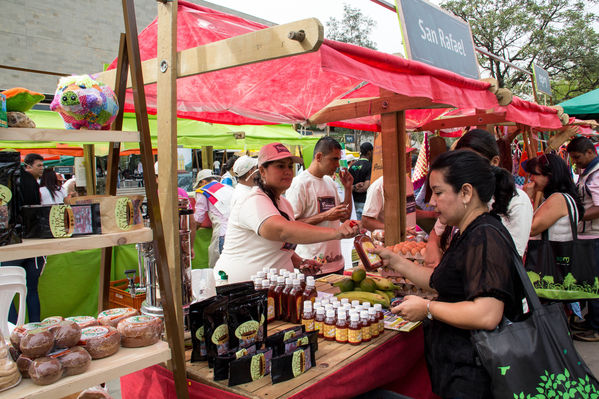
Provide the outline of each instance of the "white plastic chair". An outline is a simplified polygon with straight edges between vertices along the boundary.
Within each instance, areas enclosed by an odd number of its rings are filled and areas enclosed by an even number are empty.
[[[20,267],[10,266],[0,267],[0,331],[6,339],[10,334],[8,318],[9,310],[14,297],[18,292],[19,296],[19,304],[17,325],[22,325],[25,320],[25,303],[27,290],[26,285],[26,273],[24,269]]]

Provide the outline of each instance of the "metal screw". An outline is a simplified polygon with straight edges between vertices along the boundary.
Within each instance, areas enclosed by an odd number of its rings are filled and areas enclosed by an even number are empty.
[[[304,30],[300,30],[298,31],[293,31],[289,32],[288,37],[289,39],[301,42],[305,39],[305,32]]]
[[[162,60],[160,64],[160,70],[163,74],[164,73],[166,72],[168,68],[168,64],[166,60]]]
[[[383,101],[382,103],[382,107],[383,109],[387,109],[389,105],[390,104],[386,101]]]

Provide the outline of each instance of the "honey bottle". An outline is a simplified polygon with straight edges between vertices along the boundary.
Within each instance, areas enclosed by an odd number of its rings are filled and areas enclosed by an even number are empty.
[[[368,313],[365,309],[360,312],[360,319],[362,327],[362,342],[369,342],[371,339],[370,327],[370,323],[368,315]]]
[[[287,306],[288,316],[288,320],[290,323],[297,324],[301,323],[302,311],[303,306],[301,285],[299,279],[294,279],[292,287],[288,295],[288,302]]]
[[[329,309],[326,313],[324,324],[324,339],[330,341],[334,341],[336,338],[336,329],[335,310]]]
[[[267,321],[270,322],[276,319],[276,297],[275,290],[277,285],[276,282],[269,281],[270,283],[267,295]]]
[[[370,237],[366,235],[359,235],[354,238],[354,246],[359,257],[364,267],[367,271],[371,270],[375,270],[383,266],[383,262],[379,255],[367,251],[370,249],[374,249],[375,245]]]
[[[280,319],[286,321],[288,321],[289,317],[289,311],[288,307],[289,295],[290,292],[293,287],[291,278],[287,277],[286,279],[285,277],[285,285],[281,294],[281,315]]]
[[[279,276],[277,279],[277,284],[274,290],[275,306],[275,319],[279,320],[283,320],[282,305],[282,295],[284,287],[285,280],[283,276]]]
[[[309,300],[313,303],[315,300],[317,296],[317,292],[315,288],[315,284],[314,277],[312,276],[308,276],[306,280],[306,284],[305,288],[303,292],[303,299],[304,301]]]
[[[300,284],[303,292],[306,288],[306,276],[302,273],[298,273],[298,279],[300,280]]]
[[[303,308],[302,318],[301,323],[305,326],[305,330],[306,332],[310,332],[315,331],[315,320],[314,313],[312,309],[312,302],[310,301],[304,301]]]
[[[379,334],[383,334],[384,332],[384,315],[382,309],[382,305],[380,304],[375,304],[374,307],[377,313],[378,324],[379,328]]]
[[[350,315],[350,321],[348,327],[348,342],[352,345],[359,345],[362,341],[362,328],[360,320],[360,316],[357,313],[353,312]]]
[[[314,322],[315,328],[318,332],[318,337],[323,337],[324,335],[324,329],[325,313],[325,309],[321,307],[321,308],[316,309],[315,321]]]
[[[338,312],[336,326],[335,334],[335,338],[336,342],[341,343],[348,343],[348,324],[346,318],[346,314],[344,310],[339,310]]]
[[[377,313],[375,309],[371,307],[371,308],[368,309],[368,314],[370,323],[370,327],[371,337],[373,339],[379,336],[380,333],[379,330],[378,318],[376,314]]]

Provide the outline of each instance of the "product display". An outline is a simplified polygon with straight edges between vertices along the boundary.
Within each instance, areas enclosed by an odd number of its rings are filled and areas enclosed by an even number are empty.
[[[63,371],[62,365],[57,359],[49,357],[42,357],[32,361],[28,371],[30,377],[35,384],[40,385],[48,385],[58,381],[62,377]]]
[[[69,348],[75,346],[79,341],[81,337],[81,328],[76,322],[69,320],[62,320],[53,330],[55,342],[55,348]]]
[[[68,349],[63,349],[53,353],[49,356],[59,360],[64,370],[64,376],[76,375],[86,372],[90,365],[92,360],[91,355],[83,348],[79,346],[75,346]]]
[[[88,327],[99,325],[99,323],[96,318],[89,316],[75,316],[71,317],[68,317],[64,319],[67,320],[73,321],[79,325],[82,329]]]
[[[20,341],[29,330],[33,330],[41,328],[41,323],[29,323],[19,326],[15,327],[11,334],[10,339],[12,346],[16,349],[20,351]]]
[[[20,341],[20,351],[26,356],[33,359],[44,356],[51,351],[54,345],[54,337],[53,333],[45,329],[29,330],[22,338]]]
[[[267,337],[265,343],[267,347],[275,348],[281,348],[284,342],[297,336],[299,336],[305,333],[305,327],[302,325],[296,326],[280,331]],[[278,349],[275,349],[279,354]]]
[[[108,326],[116,328],[120,321],[130,317],[138,315],[139,313],[136,309],[132,308],[115,308],[103,311],[98,314],[98,321],[100,325],[104,326]]]
[[[20,152],[8,152],[2,151],[0,154],[0,246],[20,243],[21,239],[20,232],[18,227],[21,223],[21,217],[18,208],[16,182],[20,175],[26,172],[20,167],[21,161]]]
[[[227,311],[229,299],[225,297],[218,299],[204,309],[204,326],[205,330],[207,354],[209,367],[213,367],[215,357],[226,354],[230,348],[229,344],[228,315]]]
[[[133,316],[123,320],[118,323],[117,329],[121,336],[121,345],[124,347],[129,347],[131,348],[147,346],[154,344],[159,341],[163,327],[162,319],[154,316],[142,315],[138,316]]]
[[[216,356],[214,364],[214,381],[225,380],[229,378],[229,366],[232,361],[248,355],[252,355],[256,353],[256,346],[254,345],[249,346],[249,347],[231,351],[223,356]]]
[[[38,205],[22,206],[21,211],[23,218],[23,238],[62,238],[80,235],[91,234],[98,234],[102,233],[100,222],[99,204],[83,205],[69,205],[59,204],[57,205]]]
[[[123,232],[143,228],[143,221],[141,207],[144,197],[140,195],[122,196],[96,195],[90,196],[82,196],[65,198],[65,204],[70,205],[90,205],[95,204],[99,205],[101,230],[102,234]]]
[[[207,359],[204,317],[204,309],[209,305],[218,300],[216,296],[198,302],[190,304],[190,325],[192,342],[193,348],[191,356],[191,362],[203,361]]]
[[[110,356],[117,352],[120,346],[121,336],[119,332],[115,328],[108,326],[95,326],[93,327],[89,327],[82,329],[81,338],[79,344],[87,350],[93,359],[98,359]]]
[[[253,355],[248,355],[232,361],[229,366],[229,386],[233,386],[258,380],[271,373],[271,369],[272,349],[268,348],[269,349],[259,350]]]
[[[271,375],[273,384],[286,381],[302,374],[306,371],[315,366],[315,355],[309,344],[299,348],[292,352],[272,358]]]

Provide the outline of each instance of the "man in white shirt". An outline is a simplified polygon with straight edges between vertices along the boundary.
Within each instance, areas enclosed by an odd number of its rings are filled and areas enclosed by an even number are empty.
[[[293,205],[295,220],[319,226],[337,228],[341,222],[349,218],[352,207],[352,190],[353,176],[346,170],[341,170],[340,179],[345,189],[345,199],[341,201],[335,182],[331,177],[339,166],[342,146],[334,139],[326,135],[318,141],[315,147],[313,160],[308,169],[294,178],[290,188],[286,192],[285,197]],[[319,260],[323,265],[320,273],[327,274],[344,270],[344,261],[341,251],[340,241],[334,240],[321,243],[301,245],[297,246],[296,253],[303,258]]]

